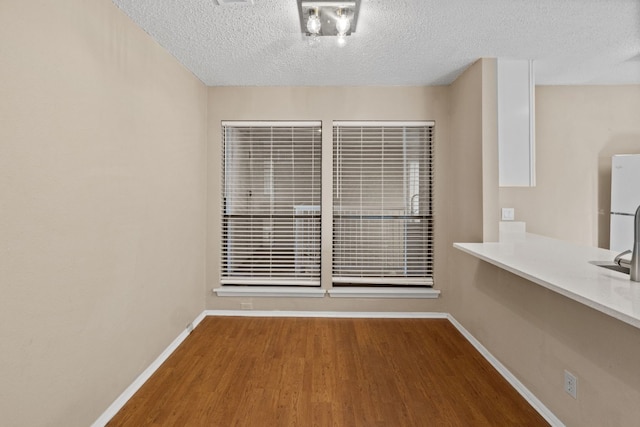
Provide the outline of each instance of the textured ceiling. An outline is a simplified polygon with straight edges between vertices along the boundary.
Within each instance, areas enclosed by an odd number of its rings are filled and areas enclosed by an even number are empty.
[[[218,5],[215,0],[112,0],[115,4],[206,84],[212,86],[301,86],[440,85],[451,83],[461,72],[478,58],[487,57],[534,60],[537,84],[595,84],[640,83],[640,0],[362,0],[357,29],[344,47],[338,47],[334,38],[323,38],[317,46],[311,47],[301,32],[296,0],[254,0],[254,4],[234,4]]]

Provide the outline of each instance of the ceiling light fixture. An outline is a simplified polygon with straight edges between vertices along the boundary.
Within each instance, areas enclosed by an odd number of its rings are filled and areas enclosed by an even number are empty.
[[[350,22],[346,14],[342,9],[338,9],[337,12],[336,29],[338,36],[346,36],[347,31],[350,29]]]
[[[357,20],[359,12],[360,0],[340,1],[318,0],[298,0],[298,6],[300,19],[301,29],[304,34],[311,37],[310,42],[316,43],[319,36],[330,36],[338,38],[338,44],[341,46],[346,43],[346,37],[355,32]]]
[[[318,10],[309,10],[309,15],[306,27],[308,31],[311,35],[316,35],[320,32],[321,28],[321,23],[320,19],[318,15]]]

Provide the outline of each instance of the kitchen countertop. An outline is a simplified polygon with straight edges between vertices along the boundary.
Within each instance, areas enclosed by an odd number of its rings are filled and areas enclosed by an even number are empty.
[[[609,250],[578,245],[568,242],[528,233],[513,235],[496,243],[454,243],[454,247],[569,298],[636,327],[640,329],[640,282],[630,282],[629,275],[590,264],[589,261],[612,261],[617,253]]]

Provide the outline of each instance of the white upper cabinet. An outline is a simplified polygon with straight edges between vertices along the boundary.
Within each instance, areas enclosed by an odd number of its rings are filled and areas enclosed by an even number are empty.
[[[531,60],[515,60],[497,59],[498,124],[499,183],[500,187],[528,187],[535,186],[535,151],[534,90],[533,65]]]

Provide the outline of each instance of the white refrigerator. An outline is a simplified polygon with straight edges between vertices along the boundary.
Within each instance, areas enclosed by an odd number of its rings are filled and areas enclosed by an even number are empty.
[[[616,155],[612,157],[612,173],[611,204],[610,227],[610,250],[621,252],[633,249],[634,215],[640,203],[640,155]]]

